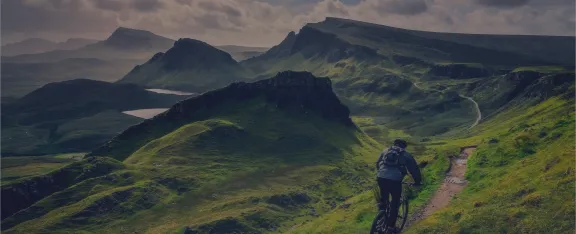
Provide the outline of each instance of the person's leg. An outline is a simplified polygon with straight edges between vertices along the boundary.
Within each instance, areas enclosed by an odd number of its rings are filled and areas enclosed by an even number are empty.
[[[391,207],[389,219],[388,226],[393,227],[395,227],[396,222],[398,215],[399,208],[401,195],[402,191],[402,185],[401,181],[396,181],[388,180],[386,183],[387,187],[389,187],[389,191],[392,198],[391,201],[390,207]]]
[[[387,183],[385,182],[388,180],[381,178],[377,178],[379,188],[380,192],[380,196],[381,200],[380,202],[379,209],[382,210],[388,205],[390,190],[389,192],[389,187]]]

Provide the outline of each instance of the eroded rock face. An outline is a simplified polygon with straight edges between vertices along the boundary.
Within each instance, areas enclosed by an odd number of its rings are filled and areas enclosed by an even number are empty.
[[[126,130],[103,146],[94,151],[89,155],[104,155],[115,154],[115,158],[122,158],[136,149],[155,134],[159,134],[154,129],[162,128],[162,131],[169,131],[183,125],[191,122],[203,120],[210,117],[212,111],[224,103],[248,101],[258,98],[263,99],[268,107],[296,113],[302,113],[319,116],[329,121],[338,122],[346,126],[353,127],[355,126],[349,116],[350,112],[348,108],[342,104],[332,90],[331,81],[327,78],[317,78],[308,72],[300,72],[286,71],[279,73],[273,78],[250,83],[240,82],[231,84],[224,88],[206,93],[202,95],[179,102],[167,111],[151,119],[145,121]],[[123,145],[122,142],[131,142]]]

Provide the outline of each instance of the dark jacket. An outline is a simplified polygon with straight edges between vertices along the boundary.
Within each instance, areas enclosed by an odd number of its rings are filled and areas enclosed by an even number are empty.
[[[405,175],[409,172],[413,178],[415,183],[420,184],[421,182],[421,173],[416,161],[411,154],[405,151],[402,151],[400,159],[399,158],[400,166],[393,166],[395,167],[383,165],[380,169],[379,166],[380,161],[384,160],[384,156],[387,153],[388,149],[386,149],[380,154],[379,158],[376,163],[376,167],[378,171],[377,175],[378,177],[396,181],[402,181]]]

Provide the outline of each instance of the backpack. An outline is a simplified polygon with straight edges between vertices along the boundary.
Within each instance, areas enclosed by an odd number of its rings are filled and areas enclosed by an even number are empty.
[[[389,167],[399,167],[401,166],[400,159],[403,149],[398,147],[390,147],[386,153],[386,154],[382,156],[382,159],[380,165],[379,165],[381,169],[383,165],[385,165]]]

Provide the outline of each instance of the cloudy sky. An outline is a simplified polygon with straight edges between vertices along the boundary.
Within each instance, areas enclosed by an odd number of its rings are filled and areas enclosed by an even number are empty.
[[[473,33],[518,34],[573,35],[575,31],[575,11],[574,0],[1,0],[1,32],[2,44],[33,37],[40,37],[57,41],[61,41],[73,37],[104,39],[119,26],[143,29],[174,39],[185,37],[200,39],[215,45],[232,44],[258,46],[270,46],[276,44],[290,31],[296,31],[306,23],[322,21],[326,16],[341,17],[406,28],[433,31]]]

